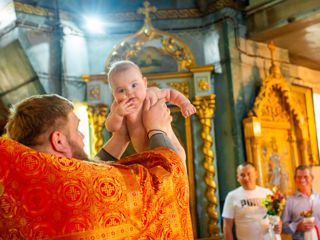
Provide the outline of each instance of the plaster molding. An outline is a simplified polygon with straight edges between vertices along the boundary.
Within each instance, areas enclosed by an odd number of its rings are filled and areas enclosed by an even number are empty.
[[[195,18],[202,17],[226,7],[238,8],[238,4],[231,0],[219,0],[215,2],[210,4],[209,4],[205,13],[201,13],[198,8],[180,9],[165,9],[159,10],[155,13],[150,14],[150,19],[174,19]],[[54,17],[55,13],[53,10],[41,7],[34,6],[29,4],[25,4],[15,1],[14,3],[16,11],[28,14],[31,14],[41,16]],[[103,18],[107,20],[111,20],[114,22],[118,22],[138,20],[142,20],[145,18],[138,13],[130,11],[132,12],[126,12],[108,13],[103,15]],[[60,17],[64,19],[72,19],[76,18],[76,15],[70,12],[66,11],[60,11]]]

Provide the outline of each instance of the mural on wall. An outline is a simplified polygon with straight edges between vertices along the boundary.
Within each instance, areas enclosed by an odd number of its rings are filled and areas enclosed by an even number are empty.
[[[177,63],[171,56],[165,55],[162,50],[154,47],[149,46],[151,47],[146,47],[139,52],[136,57],[134,57],[130,60],[136,63],[140,68],[143,73],[152,73],[169,72],[173,72],[177,71]]]

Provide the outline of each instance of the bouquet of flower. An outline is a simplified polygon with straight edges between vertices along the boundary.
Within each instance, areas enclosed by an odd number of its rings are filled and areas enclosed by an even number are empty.
[[[311,208],[310,210],[306,210],[301,212],[300,215],[301,216],[305,218],[313,217],[312,216],[313,211]]]
[[[280,216],[285,202],[285,199],[283,195],[279,192],[275,192],[273,195],[269,194],[264,198],[262,200],[262,205],[266,207],[267,209],[267,215],[278,216]]]
[[[303,222],[310,222],[314,223],[314,219],[313,215],[312,217],[313,211],[313,206],[314,196],[313,193],[310,197],[312,201],[311,209],[303,211],[299,215],[303,217]],[[311,230],[304,233],[304,239],[307,240],[319,240],[320,236],[319,237],[319,232],[317,226],[314,224],[314,228],[311,229]]]
[[[273,188],[273,194],[268,194],[265,199],[264,197],[261,202],[263,206],[265,206],[267,210],[267,213],[265,217],[268,217],[269,223],[269,231],[270,239],[275,240],[280,240],[281,238],[279,234],[275,234],[274,229],[273,229],[275,225],[279,224],[280,220],[280,216],[285,202],[285,199],[283,195],[278,191],[277,192],[277,188]]]

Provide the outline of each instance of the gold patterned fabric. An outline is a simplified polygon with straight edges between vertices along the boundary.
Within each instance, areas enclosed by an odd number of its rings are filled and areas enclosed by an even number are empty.
[[[138,239],[142,240],[153,239],[193,239],[193,235],[189,209],[189,190],[186,170],[177,155],[167,148],[159,148],[131,156],[115,163],[100,164],[66,158],[38,152],[11,140],[0,138],[0,240],[15,239],[69,239],[73,240],[120,239]]]

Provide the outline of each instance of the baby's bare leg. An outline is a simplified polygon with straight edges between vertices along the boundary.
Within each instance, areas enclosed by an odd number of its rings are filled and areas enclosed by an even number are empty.
[[[171,126],[168,132],[168,136],[172,142],[174,146],[176,149],[178,155],[179,155],[185,166],[186,168],[186,154],[184,149],[178,139],[174,133],[173,129],[172,128]]]

